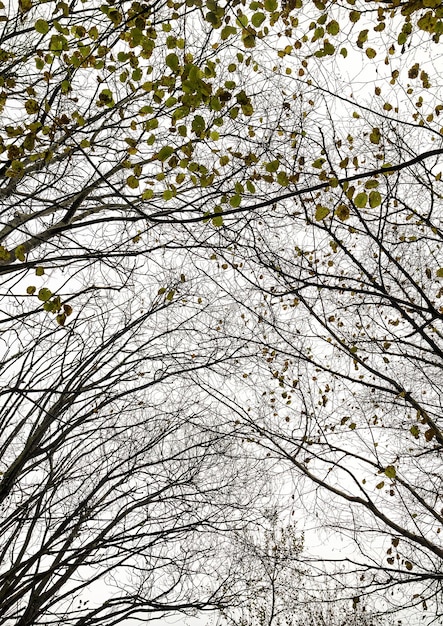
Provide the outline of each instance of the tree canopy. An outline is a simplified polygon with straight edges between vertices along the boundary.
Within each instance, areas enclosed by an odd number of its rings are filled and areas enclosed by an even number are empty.
[[[241,533],[262,538],[268,506],[333,536],[341,533],[352,547],[331,562],[303,551],[311,567],[338,582],[342,600],[359,609],[378,598],[389,615],[407,607],[409,619],[442,616],[442,445],[443,289],[441,157],[443,153],[440,36],[443,32],[443,9],[439,1],[168,0],[164,1],[0,1],[0,224],[1,422],[0,624],[123,624],[176,612],[246,610],[261,593],[254,566],[244,568],[253,548],[237,540]],[[314,626],[324,617],[321,609],[311,615]]]

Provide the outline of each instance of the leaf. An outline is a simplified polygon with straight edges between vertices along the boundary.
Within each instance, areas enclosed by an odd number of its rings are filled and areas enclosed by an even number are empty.
[[[385,468],[384,473],[388,478],[393,479],[396,477],[396,470],[394,466],[392,465],[390,465]]]
[[[135,189],[138,188],[139,184],[139,179],[132,175],[126,179],[126,183],[131,189]]]
[[[365,192],[361,192],[356,195],[354,199],[354,203],[357,208],[364,208],[366,205],[368,200],[368,196]]]
[[[40,276],[44,275],[45,271],[43,267],[42,266],[38,266],[37,268],[36,266],[35,272],[36,276]]]
[[[212,221],[212,225],[216,227],[220,227],[223,226],[223,216],[221,215],[217,215],[213,217],[211,221]]]
[[[265,21],[266,17],[263,12],[258,12],[252,15],[251,21],[254,27],[259,28],[264,21]]]
[[[267,11],[272,12],[276,10],[278,6],[277,0],[265,0],[264,5],[264,7]]]
[[[5,261],[9,261],[10,259],[10,253],[4,246],[0,245],[0,259]]]
[[[164,189],[162,196],[165,201],[168,201],[175,197],[175,192],[171,189],[166,189],[165,191]]]
[[[26,257],[26,248],[24,245],[20,245],[15,248],[14,252],[15,256],[16,259],[22,262],[24,262]]]
[[[320,205],[316,207],[315,218],[316,221],[320,221],[324,219],[330,214],[330,210],[326,207]]]
[[[275,173],[277,170],[280,164],[279,160],[274,160],[266,164],[265,168],[267,172],[271,173]]]
[[[110,107],[114,106],[114,101],[112,91],[108,89],[104,89],[100,92],[99,97],[99,104],[104,105]]]
[[[410,432],[414,438],[418,439],[420,434],[420,431],[418,426],[416,425],[412,425],[410,429]]]
[[[38,113],[39,109],[39,103],[34,99],[28,99],[25,103],[25,109],[29,116],[33,114]]]
[[[155,156],[156,159],[159,160],[163,162],[167,160],[173,153],[174,152],[174,148],[170,146],[165,146],[160,149],[160,150]]]
[[[226,41],[231,35],[235,35],[237,32],[237,28],[233,26],[227,25],[225,26],[224,26],[221,32],[221,37],[222,41]]]
[[[246,49],[250,49],[255,47],[256,43],[255,35],[249,31],[244,29],[242,32],[242,40],[243,44]]]
[[[175,290],[170,290],[166,296],[166,300],[168,301],[172,301],[175,294]]]
[[[379,482],[376,486],[376,489],[380,489],[379,490],[383,488],[385,484],[384,481]]]
[[[431,429],[426,430],[424,434],[424,436],[427,442],[431,441],[434,438],[435,434],[436,434],[434,429],[430,428]]]
[[[312,167],[316,168],[317,169],[321,169],[326,160],[327,159],[321,158],[319,158],[312,163]]]
[[[66,315],[65,313],[61,313],[56,316],[56,320],[58,324],[58,325],[63,326],[65,325],[66,319]]]
[[[36,291],[36,287],[34,286],[28,286],[26,290],[26,293],[29,295],[33,295]]]
[[[340,27],[337,21],[333,20],[326,25],[326,29],[327,33],[333,36],[337,35],[340,31]]]
[[[370,134],[369,138],[371,143],[375,144],[379,144],[380,143],[381,135],[380,129],[376,127],[377,128],[373,128]]]
[[[443,267],[439,268],[436,272],[436,276],[439,278],[443,278]]]
[[[405,565],[406,569],[410,571],[411,570],[413,569],[413,564],[409,561],[405,561]]]
[[[201,136],[204,131],[206,127],[206,125],[204,119],[201,115],[196,115],[193,120],[192,123],[192,130],[197,136]]]
[[[374,190],[372,190],[369,195],[369,204],[371,208],[375,208],[381,205],[381,196],[379,192]]]
[[[375,179],[369,179],[365,184],[365,188],[367,189],[371,189],[376,188],[379,186],[379,182]]]
[[[39,33],[44,35],[48,33],[49,29],[49,25],[47,21],[43,19],[39,19],[35,22],[34,27],[34,29]]]
[[[335,213],[335,215],[342,221],[348,220],[350,216],[350,212],[349,207],[343,204],[341,204],[336,208]]]
[[[166,56],[165,61],[166,65],[174,72],[178,72],[180,65],[178,57],[175,53],[171,53]]]
[[[40,288],[38,295],[38,299],[44,302],[46,302],[51,299],[52,293],[48,288],[42,288],[41,290]]]
[[[69,47],[67,39],[63,35],[59,34],[57,35],[53,35],[50,40],[49,49],[52,52],[59,54],[63,51],[67,51]]]

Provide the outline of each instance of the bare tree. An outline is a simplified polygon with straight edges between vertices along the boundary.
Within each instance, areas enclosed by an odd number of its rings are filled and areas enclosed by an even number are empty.
[[[1,502],[1,623],[32,624],[111,624],[154,614],[220,607],[233,601],[229,588],[237,580],[235,560],[228,558],[229,534],[257,516],[256,502],[262,490],[254,470],[255,462],[232,438],[222,412],[204,398],[198,384],[198,372],[204,370],[211,381],[218,381],[224,363],[232,358],[229,346],[209,341],[210,351],[204,349],[205,335],[187,315],[169,331],[172,303],[152,302],[125,322],[126,310],[119,317],[111,307],[91,320],[80,318],[66,327],[56,325],[46,330],[35,323],[12,347],[3,364],[2,377],[7,384],[1,393],[2,461]],[[180,327],[186,327],[189,333],[184,346]],[[81,312],[87,313],[88,301]]]
[[[228,608],[221,611],[220,623],[242,626],[279,626],[285,624],[291,626],[341,626],[345,624],[371,626],[380,626],[384,624],[401,625],[401,621],[383,614],[383,612],[351,595],[347,596],[339,581],[311,569],[306,564],[306,557],[304,553],[304,537],[296,529],[295,525],[283,526],[279,520],[276,511],[269,511],[267,526],[252,535],[246,532],[238,541],[244,545],[244,551],[247,556],[245,565],[247,570],[254,573],[255,580],[251,580],[254,592],[249,602],[243,602],[240,607]]]

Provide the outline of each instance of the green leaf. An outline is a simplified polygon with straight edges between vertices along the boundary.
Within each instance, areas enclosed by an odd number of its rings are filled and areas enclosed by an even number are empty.
[[[276,10],[278,6],[277,0],[265,0],[264,5],[264,7],[267,11],[272,12]]]
[[[47,288],[42,288],[41,290],[40,288],[38,295],[38,299],[44,302],[46,302],[51,298],[52,294],[52,292]]]
[[[126,179],[126,183],[131,189],[135,189],[138,188],[139,184],[139,179],[132,175]]]
[[[280,164],[279,160],[273,160],[265,165],[265,168],[267,172],[272,173],[276,172]]]
[[[236,194],[230,198],[229,203],[232,206],[230,207],[236,208],[240,206],[242,200],[240,195]]]
[[[334,36],[338,34],[340,30],[340,27],[337,21],[333,20],[327,24],[326,29],[327,33]]]
[[[236,35],[237,31],[236,27],[228,25],[227,25],[222,29],[221,33],[221,37],[222,41],[224,41],[230,37],[232,35]]]
[[[438,269],[437,268],[436,275],[439,278],[443,278],[443,267]]]
[[[160,150],[155,156],[156,159],[159,160],[163,162],[167,160],[173,153],[174,152],[174,148],[170,146],[165,146],[160,149]]]
[[[167,201],[171,200],[174,196],[175,198],[175,194],[174,190],[170,189],[165,189],[167,190],[164,190],[162,195],[164,200]]]
[[[259,28],[266,18],[265,14],[261,12],[258,12],[252,15],[251,21],[254,27]]]
[[[223,216],[221,215],[216,215],[216,216],[212,218],[212,222],[213,226],[218,227],[224,226],[223,225]]]
[[[256,44],[256,39],[254,34],[249,31],[245,29],[242,32],[242,41],[245,48],[248,49],[254,48]]]
[[[25,103],[25,108],[28,115],[36,114],[39,110],[39,103],[34,99],[28,99]]]
[[[369,138],[371,143],[375,144],[379,144],[380,142],[381,137],[381,133],[379,128],[373,128],[370,134]]]
[[[63,51],[67,51],[69,47],[67,39],[63,35],[57,34],[59,35],[53,35],[50,40],[49,50],[59,55]]]
[[[178,56],[174,53],[171,53],[166,56],[165,61],[166,65],[174,72],[178,72],[180,65]]]
[[[24,262],[26,257],[26,248],[24,245],[20,245],[16,247],[14,252],[16,259],[22,262]]]
[[[369,197],[369,204],[371,208],[375,208],[381,205],[381,196],[379,192],[375,190],[374,190],[370,192]]]
[[[201,115],[196,115],[193,120],[192,123],[192,130],[197,136],[201,136],[204,131],[206,127],[206,125],[204,119]]]
[[[420,434],[420,430],[418,426],[417,425],[413,425],[412,427],[411,425],[410,431],[411,435],[415,438],[418,439]]]
[[[43,267],[42,266],[38,266],[37,268],[36,266],[35,272],[36,276],[40,276],[44,275],[45,271]]]
[[[362,193],[357,194],[354,199],[354,203],[357,208],[363,208],[366,206],[368,199],[368,195],[364,192],[360,192]]]
[[[312,167],[313,167],[317,169],[321,169],[326,160],[325,158],[318,158],[312,163]]]
[[[360,32],[357,39],[357,46],[361,48],[363,47],[363,43],[364,43],[367,41],[368,37],[368,32],[370,32],[366,29]]]
[[[320,221],[324,219],[330,214],[330,210],[326,207],[320,205],[316,207],[315,218],[316,221]]]
[[[39,19],[35,22],[34,26],[35,30],[39,33],[44,35],[48,33],[49,29],[49,25],[47,21],[43,19]]]
[[[11,256],[10,253],[4,246],[0,245],[0,259],[5,261],[9,261]]]
[[[114,101],[112,91],[108,89],[104,89],[100,92],[99,97],[99,103],[106,106],[110,107],[114,106]]]
[[[154,195],[154,191],[151,189],[146,189],[142,194],[142,198],[143,200],[147,200],[151,199]]]
[[[369,179],[365,184],[365,188],[368,189],[373,189],[378,187],[379,186],[379,182],[375,179]]]
[[[392,465],[390,465],[385,468],[384,473],[388,478],[393,479],[396,477],[396,470],[394,466]]]
[[[384,481],[379,482],[376,486],[376,488],[380,490],[381,489],[383,488],[385,484]]]

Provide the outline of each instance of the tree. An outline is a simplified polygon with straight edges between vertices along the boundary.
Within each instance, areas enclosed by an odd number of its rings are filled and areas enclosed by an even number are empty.
[[[440,209],[441,103],[436,52],[442,25],[439,2],[333,2],[199,2],[35,2],[22,0],[2,8],[0,99],[2,110],[0,185],[3,359],[2,451],[3,479],[2,587],[4,620],[22,625],[72,620],[72,624],[110,623],[167,611],[214,608],[235,602],[229,589],[240,588],[238,555],[231,552],[232,532],[256,519],[264,472],[283,466],[295,474],[302,506],[310,507],[314,493],[318,519],[355,538],[361,557],[349,558],[348,586],[354,596],[395,586],[406,589],[407,602],[423,606],[441,594],[440,425],[441,313]],[[108,575],[120,589],[89,609],[84,603],[86,590]],[[214,535],[226,537],[218,552]],[[378,536],[375,550],[364,538]],[[223,562],[223,549],[234,558]]]
[[[194,378],[200,369],[210,370],[213,381],[230,355],[218,341],[216,354],[205,353],[203,345],[207,338],[194,327],[192,337],[199,342],[194,359],[183,351],[181,332],[167,329],[171,303],[146,303],[146,310],[125,321],[126,313],[111,307],[89,322],[87,301],[73,324],[63,327],[41,321],[23,332],[3,363],[2,378],[9,382],[2,392],[1,413],[2,426],[1,537],[1,624],[109,624],[171,612],[216,608],[233,601],[229,588],[236,579],[236,560],[227,558],[230,531],[256,518],[256,505],[261,489],[251,461],[231,438],[220,410],[206,403]],[[176,321],[191,330],[192,318]],[[186,391],[193,393],[194,402],[190,404]]]
[[[308,568],[303,554],[304,538],[297,531],[295,525],[282,526],[275,511],[269,513],[267,526],[262,533],[251,535],[246,534],[241,537],[242,550],[247,556],[244,570],[254,573],[255,579],[254,584],[255,594],[252,600],[245,602],[239,607],[223,610],[220,623],[241,626],[279,626],[285,624],[291,626],[342,626],[343,624],[371,626],[380,626],[384,624],[392,624],[401,625],[401,621],[384,616],[366,606],[356,597],[340,598],[343,590],[339,588],[339,583],[331,580]]]

